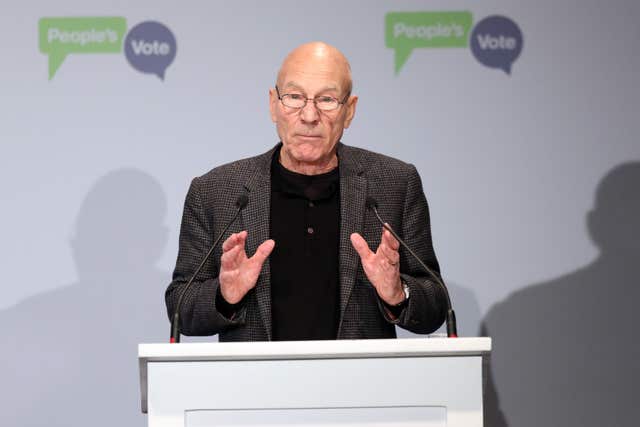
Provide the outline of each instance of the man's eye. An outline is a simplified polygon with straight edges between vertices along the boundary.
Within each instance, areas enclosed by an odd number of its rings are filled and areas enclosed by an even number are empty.
[[[305,98],[300,94],[288,94],[289,97],[293,100],[302,100]]]
[[[321,96],[316,98],[317,102],[322,103],[332,103],[335,101],[334,98],[327,96]]]

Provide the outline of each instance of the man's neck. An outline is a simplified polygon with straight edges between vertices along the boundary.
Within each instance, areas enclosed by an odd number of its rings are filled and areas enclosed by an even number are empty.
[[[320,175],[329,172],[338,166],[338,160],[337,155],[335,152],[326,159],[323,159],[315,163],[310,163],[300,162],[294,159],[281,150],[279,157],[280,164],[286,169],[290,171],[305,175]]]

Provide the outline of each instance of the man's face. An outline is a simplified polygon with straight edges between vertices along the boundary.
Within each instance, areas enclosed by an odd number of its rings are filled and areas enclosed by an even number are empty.
[[[278,84],[279,95],[297,94],[310,99],[302,109],[296,109],[285,106],[279,99],[275,88],[270,89],[270,110],[272,119],[276,124],[278,134],[283,144],[281,154],[295,162],[305,165],[316,165],[326,163],[335,155],[335,148],[343,133],[343,130],[349,126],[354,115],[357,97],[350,95],[346,102],[334,111],[322,111],[316,108],[311,98],[322,96],[330,96],[342,102],[348,94],[348,77],[345,73],[345,68],[340,66],[330,59],[324,60],[299,58],[300,60],[291,60],[283,67]]]

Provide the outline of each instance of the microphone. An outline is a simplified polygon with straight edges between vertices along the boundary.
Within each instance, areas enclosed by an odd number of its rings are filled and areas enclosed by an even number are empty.
[[[377,210],[378,204],[376,200],[372,197],[367,197],[365,204],[366,208],[373,211],[376,217],[383,227],[389,231],[398,241],[418,262],[422,267],[439,285],[443,290],[446,296],[447,308],[446,322],[447,330],[447,335],[449,338],[453,338],[457,337],[457,329],[455,313],[452,306],[448,290],[443,281],[428,267],[396,233],[380,216]]]
[[[181,304],[186,292],[189,288],[205,264],[208,260],[221,239],[228,229],[235,221],[242,210],[247,206],[249,199],[246,194],[241,194],[236,201],[237,210],[234,216],[222,232],[214,242],[209,250],[183,289],[178,299],[175,311],[172,318],[171,324],[170,343],[179,343],[180,341],[179,316]]]

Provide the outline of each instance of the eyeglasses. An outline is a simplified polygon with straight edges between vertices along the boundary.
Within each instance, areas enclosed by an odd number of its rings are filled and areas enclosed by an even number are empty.
[[[300,109],[304,108],[309,100],[313,101],[316,108],[322,111],[332,111],[337,109],[346,102],[350,95],[350,93],[347,94],[342,101],[330,96],[318,96],[314,98],[306,98],[303,94],[293,93],[280,95],[278,85],[275,86],[278,98],[284,106],[295,109]]]

